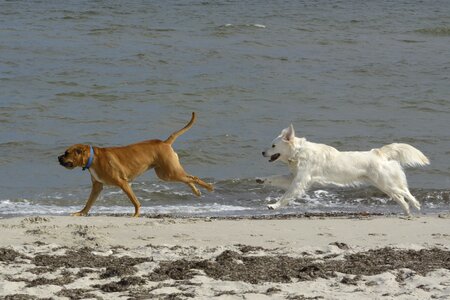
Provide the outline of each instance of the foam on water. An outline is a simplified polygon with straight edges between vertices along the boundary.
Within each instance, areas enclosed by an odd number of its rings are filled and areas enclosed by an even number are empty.
[[[185,216],[194,215],[200,215],[211,216],[218,215],[222,216],[227,215],[238,215],[243,213],[241,212],[251,210],[251,208],[238,206],[224,205],[216,203],[210,204],[182,205],[166,205],[144,206],[140,209],[142,214],[169,214]],[[46,205],[34,204],[28,201],[14,202],[10,200],[0,200],[0,217],[27,215],[66,215],[78,211],[83,207],[77,206],[64,206]],[[127,206],[94,206],[89,213],[93,214],[116,214],[133,213],[133,209],[131,205]]]
[[[169,185],[151,182],[138,182],[133,184],[133,188],[142,205],[142,213],[153,214],[172,214],[185,216],[196,215],[208,216],[257,215],[284,213],[315,212],[347,212],[351,213],[363,211],[381,213],[402,213],[399,205],[381,192],[373,188],[339,189],[313,189],[302,197],[292,201],[289,206],[276,211],[269,211],[266,205],[276,202],[282,196],[283,191],[261,186],[252,180],[246,179],[234,179],[216,182],[216,191],[212,193],[204,193],[201,198],[196,197],[182,185]],[[53,215],[68,214],[81,209],[84,205],[91,187],[64,192],[59,192],[46,195],[41,194],[31,198],[4,199],[0,201],[0,216],[5,216],[35,214],[49,214]],[[116,188],[107,187],[92,208],[91,213],[107,214],[132,212],[133,207],[122,191]],[[449,191],[443,190],[412,190],[412,192],[422,204],[422,213],[436,213],[447,210],[450,205]]]

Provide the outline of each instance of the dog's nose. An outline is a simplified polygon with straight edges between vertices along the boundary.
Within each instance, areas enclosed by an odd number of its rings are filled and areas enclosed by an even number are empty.
[[[263,150],[262,155],[265,156],[265,151],[264,152]]]

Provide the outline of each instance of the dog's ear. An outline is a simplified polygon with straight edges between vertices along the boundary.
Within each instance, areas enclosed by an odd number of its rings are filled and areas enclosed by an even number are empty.
[[[81,157],[82,157],[83,165],[86,165],[88,161],[90,152],[89,146],[87,145],[80,145],[80,147],[79,149]]]
[[[289,142],[293,141],[295,136],[295,131],[293,126],[292,123],[289,127],[283,130],[283,139]]]

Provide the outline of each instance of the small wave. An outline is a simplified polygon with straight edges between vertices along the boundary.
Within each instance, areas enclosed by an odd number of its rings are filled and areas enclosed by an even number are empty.
[[[401,42],[408,43],[425,43],[426,41],[413,40],[407,39],[404,39],[400,40]]]
[[[87,94],[86,94],[82,92],[69,92],[65,93],[57,93],[56,96],[63,97],[67,97],[80,98],[87,97]]]
[[[238,25],[230,24],[226,24],[219,27],[249,27],[262,28],[266,28],[266,26],[262,24],[242,24]]]
[[[25,200],[18,202],[13,201],[6,199],[8,200],[0,200],[0,216],[7,216],[30,215],[57,215],[68,214],[79,210],[81,208],[78,206],[68,206],[44,205],[37,205]]]
[[[251,210],[251,208],[242,206],[227,205],[216,203],[210,204],[182,205],[165,205],[145,206],[141,207],[141,214],[162,214],[185,215],[205,215],[218,214],[220,215],[237,213]],[[80,210],[81,206],[66,206],[44,205],[37,205],[27,201],[16,202],[9,200],[0,200],[0,216],[42,215],[69,215],[69,214]],[[126,205],[122,206],[118,205],[112,206],[94,206],[89,213],[96,214],[117,214],[132,213],[132,207]]]
[[[227,24],[221,25],[216,27],[215,30],[214,34],[217,36],[224,36],[239,33],[243,33],[248,32],[253,29],[266,29],[266,26],[262,24],[233,24],[229,23]]]
[[[433,28],[425,28],[419,29],[415,31],[417,33],[429,35],[440,36],[450,36],[450,27],[435,27]]]
[[[199,215],[206,214],[204,215],[217,214],[227,214],[235,212],[247,211],[251,209],[247,207],[226,205],[216,203],[212,204],[186,205],[166,205],[144,206],[141,207],[141,214],[161,214],[184,215]],[[96,206],[98,207],[93,207],[90,213],[94,214],[98,213],[103,214],[119,214],[123,213],[132,212],[132,208],[129,206]]]
[[[47,83],[52,84],[59,86],[75,87],[80,85],[78,83],[71,81],[59,80],[57,81],[47,81]]]
[[[14,141],[4,142],[0,143],[0,148],[11,149],[18,147],[27,147],[34,146],[38,145],[38,144],[28,140],[26,141]]]
[[[111,34],[116,33],[121,31],[123,29],[119,26],[114,26],[113,24],[113,26],[102,28],[95,28],[90,30],[88,34],[91,35],[97,36]]]
[[[177,30],[170,28],[149,28],[146,30],[150,31],[159,32],[174,32]]]

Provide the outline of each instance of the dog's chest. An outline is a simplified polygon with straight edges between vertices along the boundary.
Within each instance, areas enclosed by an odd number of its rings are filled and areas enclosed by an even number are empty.
[[[92,177],[97,181],[102,183],[106,183],[105,182],[101,180],[96,172],[91,168],[89,168],[89,171]]]
[[[297,175],[297,173],[304,171],[306,167],[306,161],[297,159],[293,159],[288,161],[288,167],[292,175]]]

